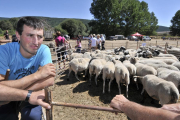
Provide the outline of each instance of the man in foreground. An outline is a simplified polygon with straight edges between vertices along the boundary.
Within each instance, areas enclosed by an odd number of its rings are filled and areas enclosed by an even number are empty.
[[[123,112],[131,119],[134,120],[180,120],[180,104],[173,104],[163,105],[163,107],[161,108],[146,107],[141,105],[134,102],[132,102],[127,99],[122,95],[115,95],[117,96],[113,98],[110,104],[110,106]]]
[[[0,119],[6,120],[18,120],[18,113],[21,112],[21,120],[40,120],[42,112],[42,107],[37,105],[42,105],[42,101],[44,99],[44,95],[42,89],[45,87],[50,86],[54,84],[55,68],[53,64],[52,65],[51,55],[50,51],[48,47],[42,44],[43,40],[43,29],[44,27],[42,21],[36,18],[30,17],[23,17],[18,21],[16,31],[16,35],[20,43],[16,42],[6,44],[0,46],[0,84],[2,86],[0,91],[4,90],[4,95],[1,91],[0,96],[6,97],[2,100],[11,101],[10,103],[0,106]],[[9,76],[8,80],[4,80],[7,68],[11,70]],[[26,97],[23,102],[24,95]],[[40,104],[36,101],[41,101]],[[32,101],[36,102],[35,105]],[[31,91],[38,91],[34,92]],[[46,106],[47,108],[47,103]]]

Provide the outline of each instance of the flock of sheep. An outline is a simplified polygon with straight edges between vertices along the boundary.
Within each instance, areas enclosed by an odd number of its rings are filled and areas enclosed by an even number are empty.
[[[112,50],[108,50],[104,51],[96,50],[92,52],[85,52],[84,54],[80,53],[74,53],[71,51],[69,51],[70,60],[69,65],[69,69],[68,80],[70,75],[71,71],[74,71],[76,79],[79,80],[78,76],[78,72],[85,71],[85,78],[89,77],[89,84],[91,85],[92,74],[95,74],[95,81],[96,85],[98,84],[97,79],[100,79],[97,77],[102,75],[103,83],[103,88],[102,92],[105,93],[105,84],[106,79],[109,79],[108,92],[110,92],[111,84],[114,79],[116,80],[119,90],[119,94],[121,94],[121,88],[120,84],[125,84],[126,88],[126,97],[128,97],[128,86],[131,82],[135,82],[138,90],[139,89],[138,84],[142,84],[143,88],[141,94],[143,94],[145,90],[150,97],[154,99],[159,100],[161,105],[166,104],[175,103],[179,100],[180,70],[180,63],[176,56],[169,54],[164,54],[155,48],[149,47],[143,48],[145,47],[141,47],[137,50],[131,49],[127,49],[124,47],[119,47],[121,48],[116,48]]]

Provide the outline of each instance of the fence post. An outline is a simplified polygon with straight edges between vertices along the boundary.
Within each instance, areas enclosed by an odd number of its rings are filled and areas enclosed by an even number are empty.
[[[157,45],[157,39],[156,41],[156,47]]]
[[[128,41],[126,41],[126,50],[128,46]]]
[[[178,47],[178,40],[177,42],[177,46],[175,47]]]
[[[137,50],[138,48],[138,40],[137,42]]]

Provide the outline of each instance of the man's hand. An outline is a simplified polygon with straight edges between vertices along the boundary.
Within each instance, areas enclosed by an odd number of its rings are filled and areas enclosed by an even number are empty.
[[[174,104],[167,104],[163,105],[160,109],[162,109],[174,112],[180,114],[180,104],[178,103]]]
[[[49,104],[43,101],[45,99],[45,95],[44,90],[40,90],[42,91],[32,92],[32,93],[29,99],[29,103],[33,105],[39,105],[47,109],[50,109],[51,107]]]
[[[123,112],[122,107],[125,103],[129,101],[130,100],[128,100],[122,95],[117,95],[111,100],[110,107],[115,108]]]
[[[55,68],[54,64],[50,63],[44,66],[39,68],[37,72],[35,73],[38,80],[46,78],[49,76],[53,76],[53,78],[56,74]]]

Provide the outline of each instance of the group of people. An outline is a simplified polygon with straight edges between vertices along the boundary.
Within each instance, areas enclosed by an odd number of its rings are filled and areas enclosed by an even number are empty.
[[[19,120],[18,115],[20,111],[21,115],[21,120],[42,120],[42,107],[49,109],[51,108],[51,105],[43,101],[45,98],[44,88],[50,86],[54,84],[54,79],[56,72],[55,67],[52,63],[51,55],[50,50],[47,46],[42,44],[43,40],[43,22],[39,19],[32,17],[23,17],[17,22],[16,35],[20,42],[16,42],[8,43],[4,45],[0,45],[0,120]],[[180,104],[173,104],[165,105],[161,108],[146,107],[136,103],[132,102],[127,99],[122,95],[118,95],[113,98],[110,104],[111,107],[120,111],[124,112],[129,118],[137,120],[145,119],[148,120],[171,120],[180,119]],[[65,39],[61,35],[59,31],[56,42],[59,47],[63,46]],[[94,34],[91,40],[91,47],[97,47],[95,36]],[[9,79],[5,79],[7,69],[11,69],[8,78]]]
[[[89,49],[96,50],[94,49],[105,50],[105,46],[104,48],[105,43],[105,39],[102,33],[101,35],[97,34],[97,38],[95,34],[92,35],[91,33],[90,38],[88,43]]]

